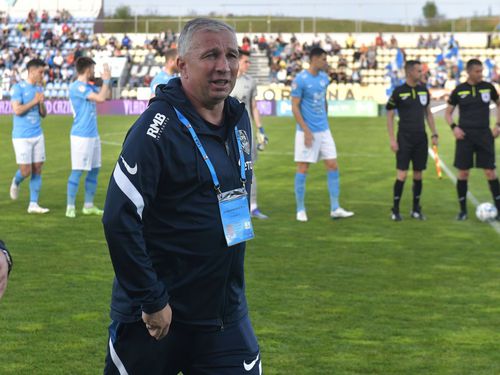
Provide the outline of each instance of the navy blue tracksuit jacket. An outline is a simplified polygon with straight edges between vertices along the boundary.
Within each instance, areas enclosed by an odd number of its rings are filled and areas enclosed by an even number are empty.
[[[179,79],[173,79],[166,85],[160,85],[146,110],[129,130],[109,184],[103,219],[105,233],[115,273],[111,306],[111,319],[120,322],[133,322],[141,319],[141,311],[151,313],[161,310],[168,302],[172,308],[174,321],[192,325],[219,326],[236,321],[247,314],[243,265],[245,252],[245,243],[227,247],[225,239],[217,199],[210,173],[188,131],[178,119],[173,108],[177,108],[191,123],[215,168],[223,191],[241,187],[238,148],[233,127],[238,126],[242,140],[246,165],[246,188],[249,195],[252,176],[250,122],[243,104],[230,97],[225,100],[223,129],[208,124],[197,114],[185,96]]]

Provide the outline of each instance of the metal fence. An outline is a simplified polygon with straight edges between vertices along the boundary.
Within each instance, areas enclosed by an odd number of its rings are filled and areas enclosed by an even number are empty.
[[[238,18],[228,17],[212,17],[221,20],[233,26],[237,32],[254,33],[303,32],[352,32],[356,33],[365,32],[477,32],[488,32],[499,31],[500,17],[465,18],[449,20],[443,19],[423,21],[417,20],[413,22],[389,23],[381,23],[358,20],[338,20],[319,18],[296,18],[274,17],[263,17]],[[95,31],[100,32],[157,33],[170,29],[174,32],[180,32],[185,23],[194,17],[168,17],[160,18],[153,16],[136,16],[129,19],[122,19],[108,18],[96,20]]]

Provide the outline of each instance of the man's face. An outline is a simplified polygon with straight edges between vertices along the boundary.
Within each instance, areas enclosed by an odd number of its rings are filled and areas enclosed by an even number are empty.
[[[30,80],[37,84],[41,84],[43,81],[43,77],[45,69],[46,68],[42,66],[38,66],[36,67],[32,67],[29,71],[28,73]]]
[[[239,63],[238,52],[238,48],[235,35],[231,31],[211,32],[203,32],[199,31],[193,35],[192,43],[190,49],[183,58],[179,57],[177,65],[181,74],[182,86],[203,105],[211,106],[222,102],[231,92],[235,84]]]
[[[249,56],[244,55],[240,55],[239,64],[239,73],[241,74],[245,74],[247,73],[250,66],[250,60]]]
[[[408,73],[408,77],[413,81],[416,82],[420,82],[422,78],[422,67],[420,64],[416,64],[410,69]]]
[[[478,83],[482,81],[483,77],[483,66],[481,65],[472,65],[467,71],[470,82],[471,81],[474,83]]]
[[[313,68],[324,71],[327,71],[328,69],[327,55],[326,54],[322,54],[322,55],[312,57],[310,64],[311,64]]]

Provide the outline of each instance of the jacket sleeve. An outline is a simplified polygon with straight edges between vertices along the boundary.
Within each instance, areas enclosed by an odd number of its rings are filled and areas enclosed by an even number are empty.
[[[150,107],[136,122],[127,136],[109,183],[103,219],[104,230],[111,258],[117,281],[133,305],[140,306],[143,312],[150,313],[157,312],[166,306],[168,302],[168,295],[166,287],[159,279],[154,269],[146,247],[143,231],[143,223],[142,214],[154,202],[163,168],[165,147],[161,140],[164,123],[166,116],[160,113],[155,113]]]

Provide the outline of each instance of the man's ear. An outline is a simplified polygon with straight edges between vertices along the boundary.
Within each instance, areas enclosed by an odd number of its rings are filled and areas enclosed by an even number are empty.
[[[181,57],[177,57],[176,64],[181,77],[182,78],[188,78],[187,74],[186,63]]]

